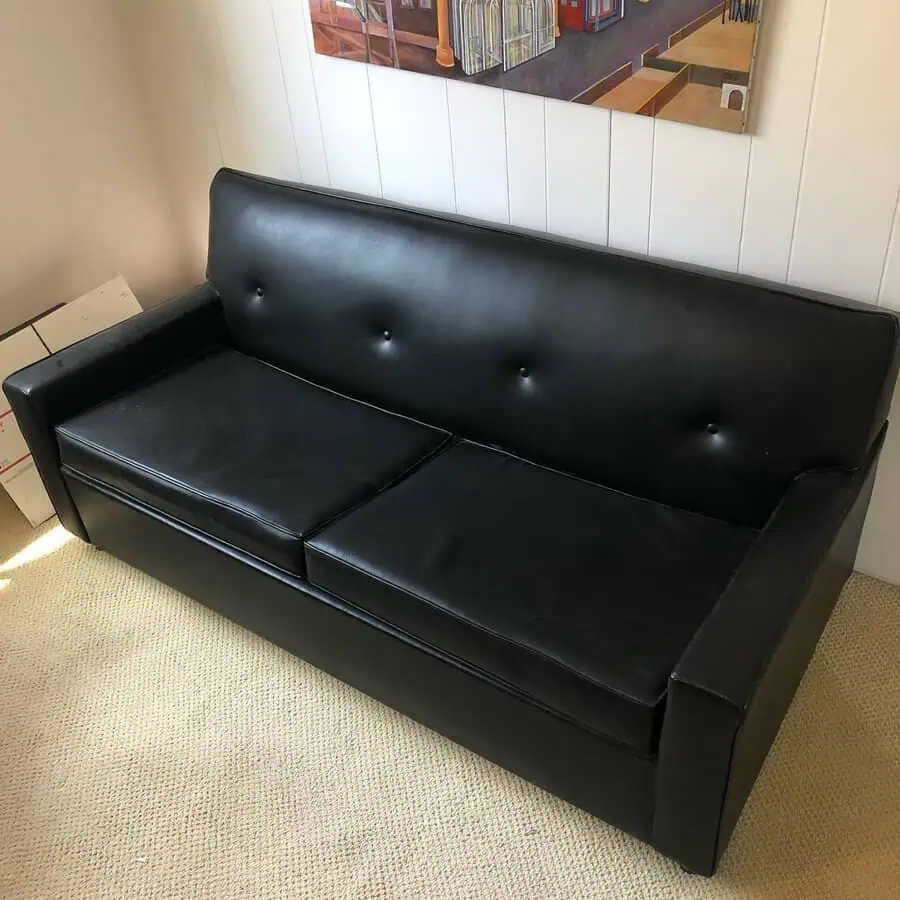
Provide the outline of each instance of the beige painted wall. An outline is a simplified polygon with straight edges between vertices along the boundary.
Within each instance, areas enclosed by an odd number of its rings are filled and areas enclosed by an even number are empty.
[[[304,0],[121,0],[126,32],[163,140],[177,218],[184,231],[195,278],[202,272],[206,227],[206,185],[220,164],[572,236],[596,243],[822,289],[900,309],[900,238],[896,213],[900,194],[900,107],[887,87],[896,81],[892,56],[882,48],[900,46],[900,7],[895,0],[860,0],[852,5],[825,0],[766,0],[751,137],[732,135],[315,56]],[[898,407],[859,561],[860,568],[900,584],[900,411]]]
[[[171,214],[142,102],[137,95],[110,0],[3,0],[0,22],[0,333],[60,301],[68,300],[122,272],[145,304],[159,300],[184,280],[184,257],[170,228]]]

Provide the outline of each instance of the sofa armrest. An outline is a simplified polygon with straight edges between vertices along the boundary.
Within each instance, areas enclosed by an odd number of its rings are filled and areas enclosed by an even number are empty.
[[[8,377],[3,387],[61,523],[69,530],[85,540],[90,540],[61,476],[55,428],[65,420],[152,377],[167,368],[191,358],[210,346],[227,342],[227,335],[219,297],[214,288],[207,283],[70,346]]]
[[[660,744],[653,844],[691,871],[708,875],[713,873],[849,574],[852,570],[871,493],[885,425],[864,466],[857,472],[825,471],[803,475],[794,480],[735,577],[686,650],[670,678]]]

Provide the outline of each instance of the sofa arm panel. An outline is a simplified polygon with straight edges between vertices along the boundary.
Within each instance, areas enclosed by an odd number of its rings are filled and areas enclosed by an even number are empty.
[[[212,286],[207,283],[70,346],[8,377],[3,387],[62,525],[85,541],[89,538],[62,479],[55,427],[69,418],[150,378],[168,368],[192,357],[207,347],[228,341],[219,296]]]
[[[759,540],[678,663],[670,679],[660,745],[653,843],[689,870],[708,875],[713,873],[854,563],[884,436],[883,429],[864,468],[852,473],[831,471],[797,477],[761,534]]]

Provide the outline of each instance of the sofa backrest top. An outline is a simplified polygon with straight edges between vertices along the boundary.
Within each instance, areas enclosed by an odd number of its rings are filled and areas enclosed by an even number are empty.
[[[874,307],[857,308],[792,295],[787,290],[747,283],[317,191],[223,170],[213,182],[208,276],[220,295],[236,347],[311,381],[545,465],[651,500],[744,524],[761,526],[794,476],[816,468],[857,468],[883,423],[896,375],[898,319]]]

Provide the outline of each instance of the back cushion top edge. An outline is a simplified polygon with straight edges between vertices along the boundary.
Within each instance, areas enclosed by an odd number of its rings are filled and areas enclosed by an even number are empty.
[[[794,476],[817,468],[857,468],[884,419],[896,366],[897,318],[887,313],[849,308],[652,263],[352,199],[223,170],[213,181],[208,276],[220,296],[236,348],[333,390],[632,495],[752,527],[761,527]]]

